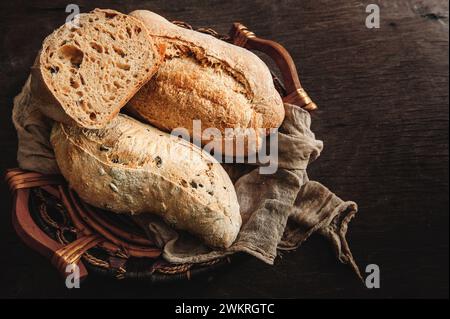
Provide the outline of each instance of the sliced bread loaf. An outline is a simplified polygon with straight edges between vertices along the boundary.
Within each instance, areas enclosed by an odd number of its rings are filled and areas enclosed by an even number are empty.
[[[44,40],[41,51],[32,70],[33,78],[32,86],[33,96],[43,99],[46,103],[40,103],[42,107],[41,111],[47,116],[57,121],[65,123],[75,123],[79,126],[87,128],[100,128],[113,118],[132,96],[149,80],[156,70],[161,57],[160,47],[155,46],[149,39],[148,32],[140,21],[132,17],[113,10],[96,9],[88,14],[80,14],[78,24],[67,23],[56,30]]]

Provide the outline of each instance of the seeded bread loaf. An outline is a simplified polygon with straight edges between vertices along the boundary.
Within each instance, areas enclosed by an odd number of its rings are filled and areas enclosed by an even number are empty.
[[[274,86],[270,71],[263,61],[250,51],[217,39],[211,36],[176,26],[157,14],[144,10],[137,10],[129,14],[142,21],[149,31],[150,36],[149,41],[166,46],[164,61],[153,78],[130,100],[127,106],[131,113],[165,131],[169,131],[180,127],[188,129],[191,135],[197,138],[202,138],[193,132],[193,120],[201,120],[202,128],[217,128],[222,135],[222,139],[233,138],[233,136],[225,137],[225,128],[257,129],[278,128],[284,118],[284,110],[282,100]],[[201,139],[205,143],[213,139],[205,136]]]
[[[160,48],[154,45],[149,39],[148,32],[140,21],[132,17],[113,10],[105,10],[98,9],[86,14],[80,14],[78,24],[67,23],[56,30],[44,40],[41,51],[32,70],[33,79],[32,83],[33,95],[40,97],[43,101],[41,111],[48,117],[60,122],[73,123],[85,128],[101,128],[114,117],[139,88],[147,82],[154,73],[161,58]]]
[[[120,114],[103,129],[89,130],[72,125],[56,123],[52,130],[51,141],[59,168],[64,177],[84,201],[94,206],[120,213],[142,214],[151,213],[157,214],[173,227],[187,231],[201,238],[208,245],[221,248],[229,247],[235,239],[241,226],[241,217],[234,187],[222,166],[211,156],[192,144],[133,119],[125,115]]]

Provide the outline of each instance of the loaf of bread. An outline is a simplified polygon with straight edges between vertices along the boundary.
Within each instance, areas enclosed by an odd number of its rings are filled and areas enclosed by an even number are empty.
[[[131,113],[165,131],[171,131],[176,128],[186,128],[192,136],[206,143],[215,138],[196,135],[193,131],[193,120],[201,120],[202,128],[217,128],[222,135],[221,139],[235,139],[235,135],[225,135],[225,128],[256,129],[278,128],[284,118],[284,110],[282,100],[274,86],[270,71],[263,61],[250,51],[217,39],[212,36],[176,26],[157,14],[143,10],[137,10],[129,14],[142,21],[149,31],[150,36],[149,41],[166,47],[164,61],[153,78],[130,100],[127,106]],[[263,136],[267,133],[263,131]]]
[[[113,118],[126,103],[150,78],[154,73],[161,59],[160,48],[154,45],[149,39],[148,31],[140,21],[134,18],[116,11],[97,9],[87,14],[80,14],[78,24],[67,23],[56,30],[44,40],[41,51],[32,70],[33,79],[32,83],[33,95],[39,97],[43,100],[41,111],[48,117],[63,123],[73,123],[86,128],[100,128]]]
[[[240,230],[241,220],[237,198],[233,184],[223,168],[214,158],[189,142],[161,131],[120,113],[104,129],[92,130],[84,129],[77,126],[56,123],[52,130],[51,141],[60,171],[71,186],[83,200],[91,205],[119,213],[141,214],[148,213],[158,214],[169,224],[178,229],[185,230],[197,236],[210,246],[221,248],[230,247]]]

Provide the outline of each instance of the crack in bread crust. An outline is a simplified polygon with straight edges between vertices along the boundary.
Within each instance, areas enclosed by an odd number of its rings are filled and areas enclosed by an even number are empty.
[[[205,49],[185,40],[154,36],[155,38],[163,39],[167,39],[169,44],[166,50],[165,57],[165,61],[175,58],[191,58],[197,62],[201,66],[207,68],[212,68],[218,71],[220,70],[225,72],[236,81],[236,84],[242,88],[236,91],[236,93],[242,93],[250,102],[253,100],[254,94],[244,74],[234,69],[225,61],[219,57],[208,54]]]
[[[142,21],[149,31],[151,41],[167,47],[164,60],[155,76],[129,101],[127,108],[134,115],[166,131],[181,127],[189,130],[192,135],[193,120],[201,120],[202,129],[217,128],[224,137],[225,129],[266,129],[279,127],[284,118],[284,109],[281,97],[275,89],[270,71],[261,59],[251,52],[243,48],[230,44],[208,35],[176,26],[157,14],[143,10],[137,10],[129,14]],[[201,139],[205,143],[212,139]]]

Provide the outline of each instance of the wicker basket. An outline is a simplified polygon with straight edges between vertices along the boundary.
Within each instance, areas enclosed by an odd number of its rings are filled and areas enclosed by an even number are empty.
[[[155,281],[168,281],[193,278],[192,276],[212,270],[229,263],[231,258],[218,259],[202,264],[168,264],[161,256],[161,251],[146,235],[142,229],[128,216],[112,214],[85,204],[68,186],[61,176],[51,176],[19,169],[9,169],[6,174],[6,180],[14,196],[13,213],[13,222],[16,232],[28,246],[47,257],[62,275],[66,274],[66,267],[74,262],[79,266],[81,279],[85,278],[89,272],[107,276],[117,279],[133,279]],[[242,24],[234,23],[228,35],[221,35],[209,28],[201,28],[196,31],[209,34],[219,39],[248,49],[261,51],[272,58],[281,72],[283,83],[273,75],[274,84],[285,102],[295,104],[309,111],[317,108],[301,86],[295,66],[289,54],[282,46],[275,42],[258,38]],[[191,25],[178,21],[173,21],[177,26],[192,29]]]

